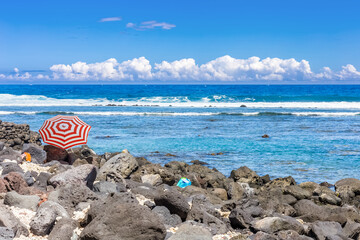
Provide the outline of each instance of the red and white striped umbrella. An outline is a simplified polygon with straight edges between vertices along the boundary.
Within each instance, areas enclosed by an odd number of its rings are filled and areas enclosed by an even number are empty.
[[[65,149],[78,145],[86,144],[87,142],[88,134],[91,128],[92,127],[81,120],[76,116],[63,116],[59,115],[49,119],[45,121],[39,131],[42,137],[42,140],[46,143]]]

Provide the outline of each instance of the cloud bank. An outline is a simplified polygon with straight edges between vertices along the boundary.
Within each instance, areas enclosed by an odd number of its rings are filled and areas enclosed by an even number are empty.
[[[130,60],[118,62],[114,57],[102,62],[88,63],[80,61],[72,64],[57,64],[50,67],[50,74],[46,75],[41,74],[35,75],[28,73],[23,73],[18,69],[14,69],[14,73],[9,75],[0,74],[0,79],[43,79],[61,81],[114,81],[153,82],[175,83],[177,82],[185,83],[218,82],[239,83],[250,82],[254,83],[261,82],[276,83],[305,82],[324,83],[334,81],[342,82],[347,81],[360,82],[360,72],[351,64],[342,67],[341,71],[333,71],[328,67],[324,67],[320,72],[313,72],[308,61],[304,60],[298,61],[292,58],[288,59],[251,57],[246,59],[239,59],[226,55],[203,64],[197,64],[193,58],[182,59],[170,62],[166,61],[152,64],[144,57],[135,58]]]

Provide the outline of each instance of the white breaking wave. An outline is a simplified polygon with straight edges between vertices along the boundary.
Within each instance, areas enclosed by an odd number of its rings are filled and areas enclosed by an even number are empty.
[[[355,116],[359,115],[360,117],[360,112],[293,112],[292,115],[301,116],[319,116],[330,117],[335,116],[333,117],[342,116]]]
[[[179,107],[186,108],[190,107],[203,108],[209,107],[218,108],[237,108],[246,106],[247,108],[272,109],[278,108],[295,109],[327,109],[329,110],[334,109],[355,110],[360,109],[360,102],[294,102],[249,102],[245,101],[239,102],[229,102],[223,101],[213,102],[208,98],[204,98],[198,101],[191,101],[186,97],[153,97],[147,98],[143,97],[138,100],[125,100],[113,101],[105,99],[63,99],[51,98],[41,95],[22,95],[0,94],[0,106],[20,106],[27,107],[64,106],[105,106],[109,105],[114,106],[137,106],[160,107]],[[216,101],[220,97],[214,96]],[[221,98],[225,98],[222,95]]]
[[[108,116],[218,116],[222,115],[227,116],[305,116],[328,117],[353,116],[360,116],[360,112],[236,112],[174,112],[129,112],[107,111],[86,111],[64,112],[46,112],[38,111],[40,112],[28,111],[0,111],[0,115],[22,114],[29,115],[39,114],[46,115],[79,115]]]

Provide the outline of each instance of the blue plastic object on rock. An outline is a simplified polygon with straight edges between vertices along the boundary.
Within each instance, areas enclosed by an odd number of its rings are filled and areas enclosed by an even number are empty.
[[[191,181],[188,179],[184,177],[182,177],[177,184],[178,187],[184,188],[191,185]]]

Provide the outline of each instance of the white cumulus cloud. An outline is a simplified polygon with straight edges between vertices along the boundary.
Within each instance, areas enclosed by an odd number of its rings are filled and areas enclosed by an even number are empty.
[[[154,21],[146,21],[142,22],[138,25],[136,24],[131,22],[127,23],[126,27],[128,28],[132,28],[136,30],[141,31],[149,29],[154,29],[158,28],[160,29],[169,30],[176,27],[176,25],[164,22],[159,22],[152,20]]]
[[[28,72],[21,72],[18,68],[14,68],[13,71],[15,73],[11,74],[7,74],[9,75],[4,74],[0,74],[0,79],[11,80],[11,81],[16,80],[27,80],[46,79],[50,79],[50,76],[48,75],[41,74],[33,75]]]
[[[44,74],[32,75],[27,72],[24,73],[15,68],[13,74],[0,74],[0,79],[15,80],[39,79],[63,81],[116,81],[165,82],[169,83],[174,82],[215,82],[250,83],[297,82],[312,82],[325,83],[329,82],[360,81],[360,72],[351,64],[344,66],[338,71],[334,71],[327,66],[317,72],[313,72],[308,61],[304,60],[272,58],[266,58],[262,59],[256,56],[245,59],[239,59],[226,55],[202,64],[197,64],[194,58],[186,58],[174,61],[165,61],[151,64],[149,60],[144,57],[136,58],[129,60],[118,62],[114,57],[102,62],[88,63],[80,61],[70,64],[57,64],[50,67],[51,74]]]
[[[53,73],[54,79],[84,80],[90,80],[88,79],[99,80],[126,80],[147,79],[151,79],[151,66],[149,61],[143,57],[125,61],[119,63],[115,58],[111,58],[103,62],[88,64],[84,62],[77,62],[73,64],[69,65],[60,64],[51,66],[50,69]]]
[[[120,17],[110,17],[106,18],[103,18],[98,21],[100,22],[109,22],[120,21],[123,19]]]
[[[194,82],[209,81],[237,82],[260,81],[276,82],[303,81],[336,80],[344,80],[353,79],[360,80],[360,74],[353,65],[345,65],[340,72],[335,72],[325,66],[320,72],[316,73],[312,72],[309,62],[305,60],[298,61],[292,58],[288,59],[272,58],[261,59],[258,57],[252,57],[245,59],[239,59],[226,55],[200,65],[192,58],[182,59],[170,62],[166,61],[152,65],[145,57],[136,58],[118,63],[116,59],[112,58],[102,62],[88,64],[84,62],[79,62],[69,65],[60,64],[54,65],[50,68],[55,79],[82,80],[129,80],[134,81],[138,80],[171,81],[190,81]]]

